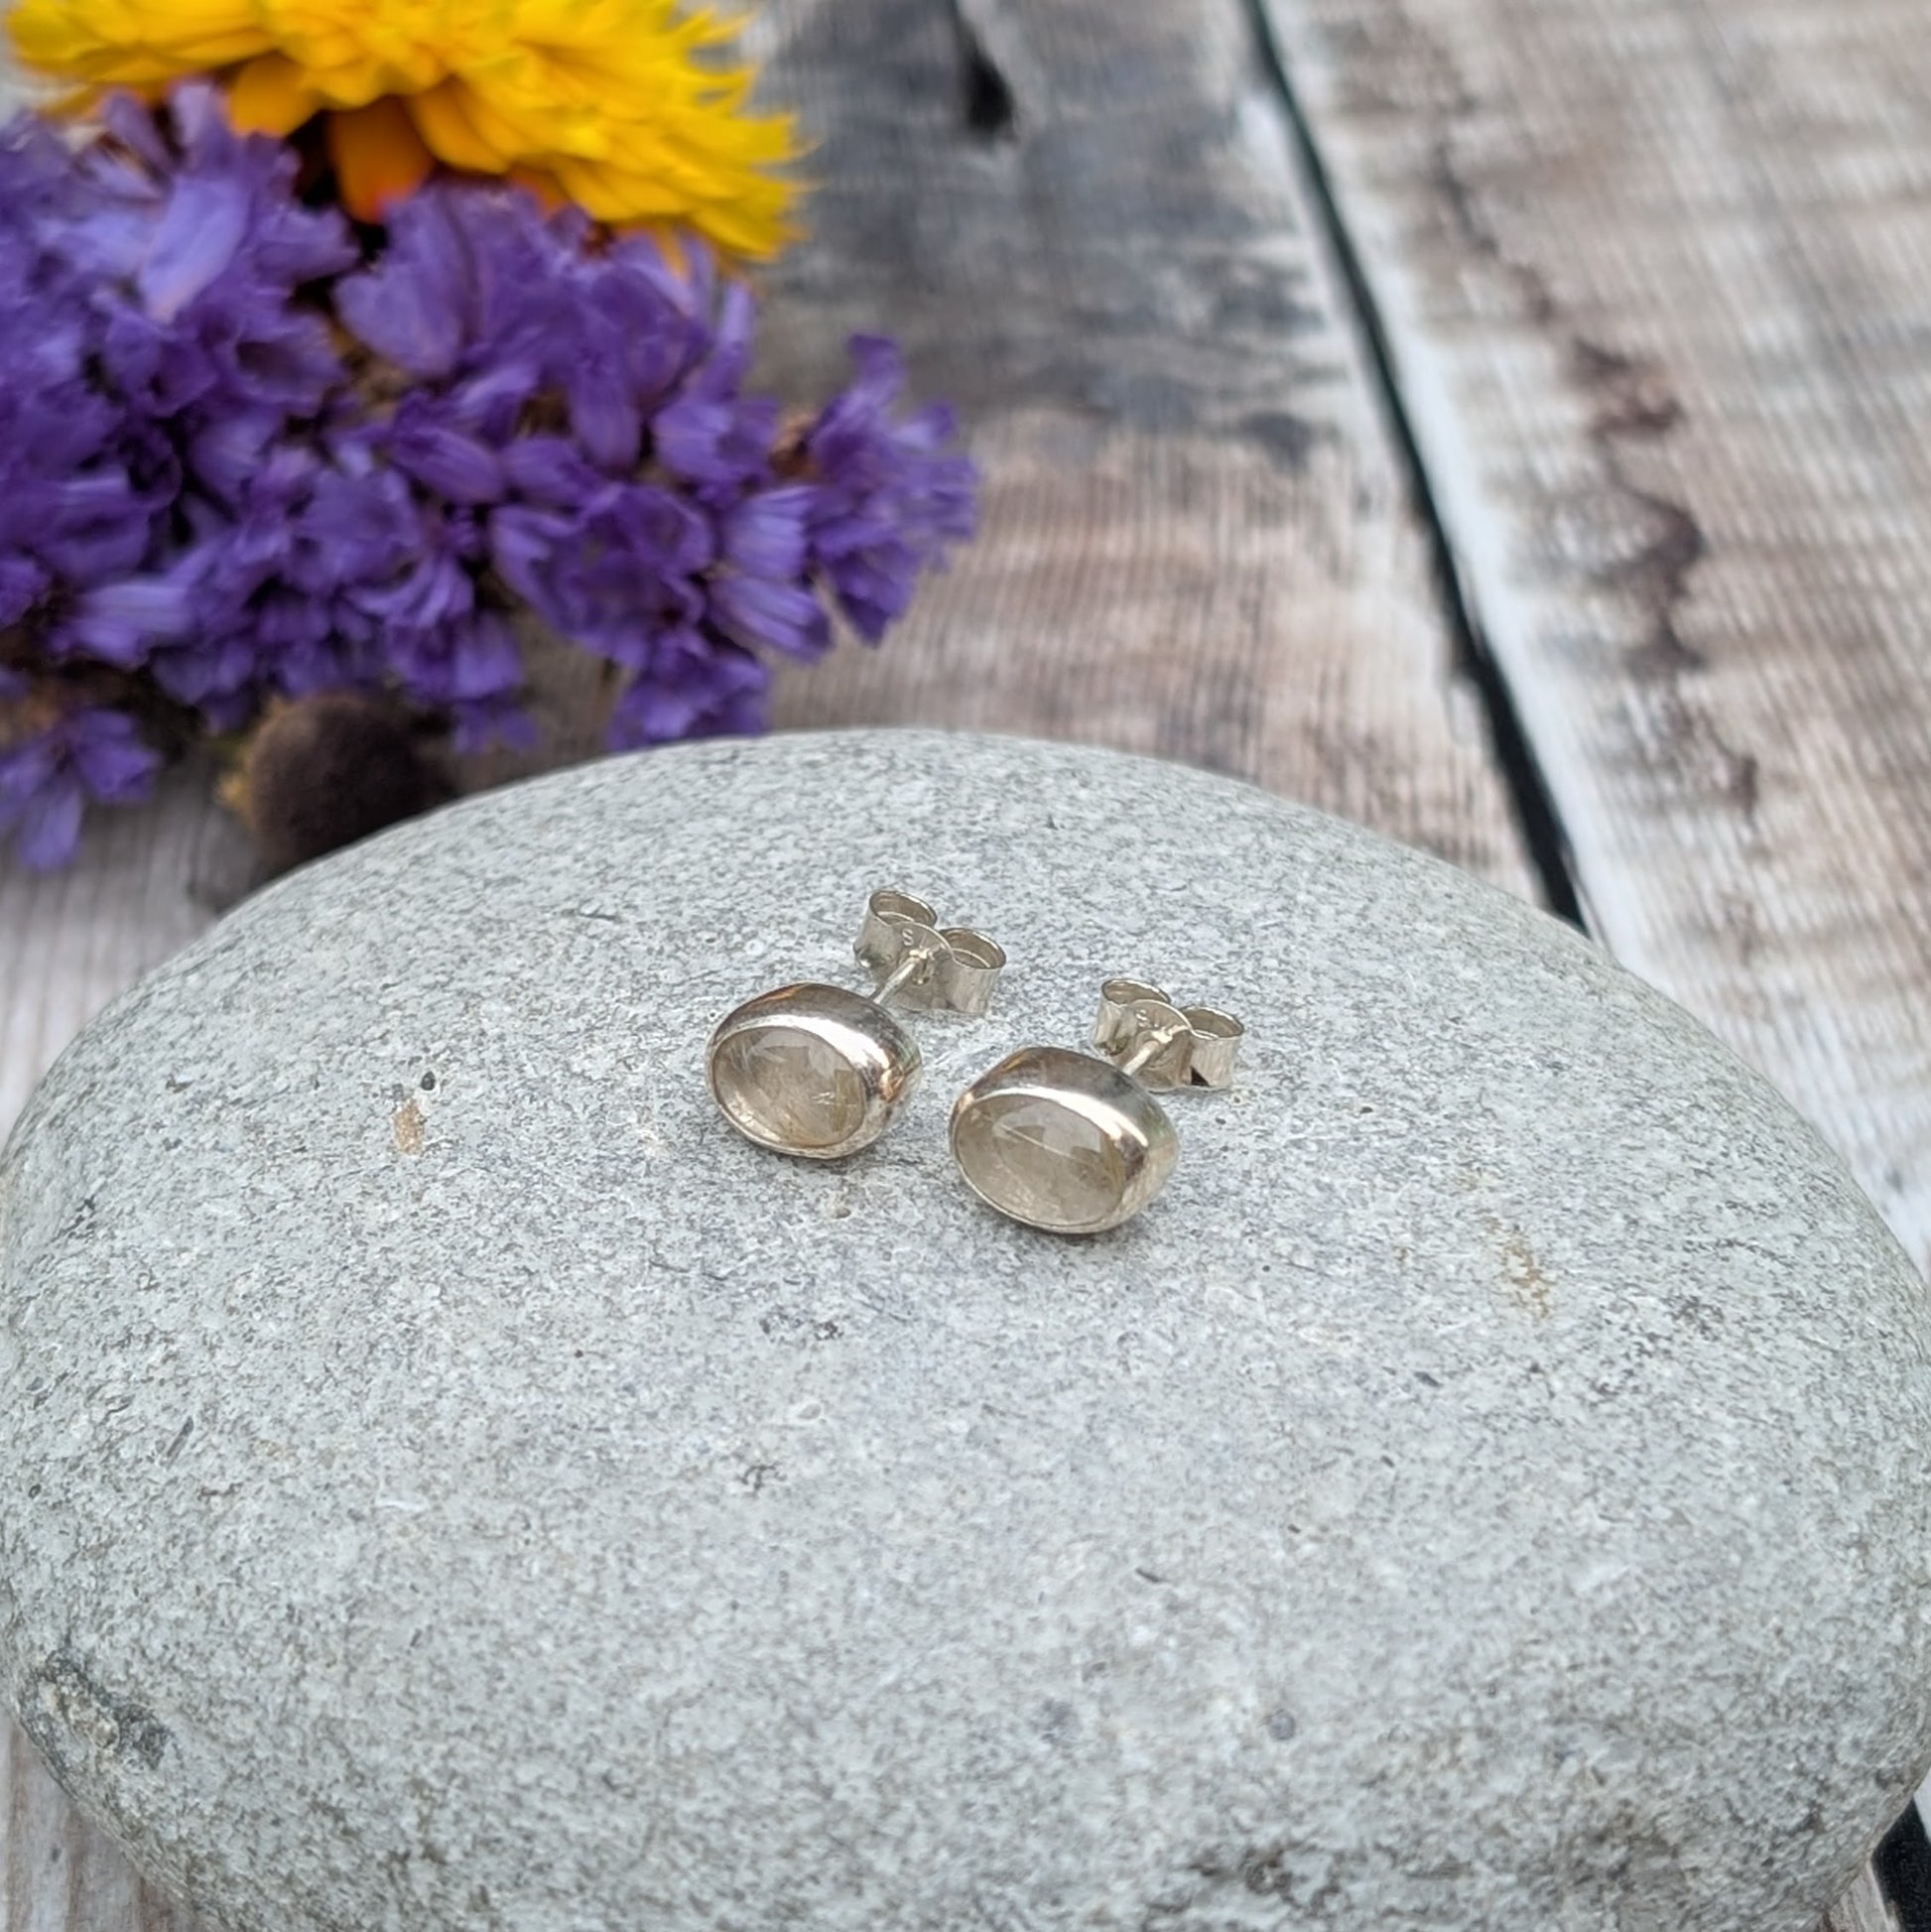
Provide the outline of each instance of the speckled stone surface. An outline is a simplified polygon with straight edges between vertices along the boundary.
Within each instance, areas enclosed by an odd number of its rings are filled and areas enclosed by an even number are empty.
[[[1113,755],[922,733],[689,748],[573,772],[413,826],[266,892],[113,1009],[58,1064],[0,1167],[0,1656],[16,1708],[63,1780],[159,1874],[249,1932],[1095,1932],[1429,1927],[1431,1932],[1805,1932],[1925,1766],[1931,1736],[1931,1303],[1870,1211],[1804,1124],[1685,1016],[1549,921],[1428,860],[1224,781]],[[1134,1224],[1087,1243],[1028,1233],[978,1205],[947,1165],[947,1105],[968,1078],[1020,1043],[1082,1040],[1101,976],[1125,970],[1243,1015],[1252,1032],[1234,1092],[1173,1100],[1186,1150],[1168,1193]],[[1014,966],[987,1021],[919,1020],[928,1078],[892,1136],[847,1165],[795,1164],[752,1150],[713,1113],[700,1068],[709,1026],[745,995],[794,976],[859,980],[848,948],[868,888],[902,884],[1005,942]]]

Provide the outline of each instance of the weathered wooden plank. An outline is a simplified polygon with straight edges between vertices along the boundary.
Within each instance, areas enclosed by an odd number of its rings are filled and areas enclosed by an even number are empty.
[[[0,1134],[12,1120],[48,1061],[105,1000],[194,937],[245,888],[252,862],[240,828],[208,800],[208,773],[198,768],[176,774],[153,811],[101,813],[90,829],[86,862],[65,873],[35,877],[0,859]]]
[[[9,1725],[0,1736],[0,1789],[8,1800],[0,1869],[0,1924],[15,1932],[204,1932],[195,1921],[141,1882],[113,1843],[82,1819],[37,1761],[23,1766],[18,1759],[32,1752],[19,1731]]]
[[[1295,176],[1280,108],[1240,0],[1036,0],[1005,7],[942,0],[785,0],[760,21],[776,93],[801,100],[818,131],[816,241],[775,277],[770,375],[805,392],[834,378],[847,330],[885,325],[908,340],[919,388],[956,396],[987,476],[985,533],[882,654],[851,652],[788,686],[780,713],[789,724],[909,719],[1103,739],[1235,770],[1370,823],[1524,892],[1532,880],[1475,701],[1456,671],[1430,562],[1353,329]],[[238,836],[190,790],[141,819],[107,820],[76,873],[37,883],[0,867],[0,1128],[48,1059],[97,1005],[201,926],[247,877]],[[15,1732],[0,1739],[0,1932],[191,1932],[188,1917],[142,1891],[112,1849],[77,1820]]]
[[[1093,738],[1233,771],[1361,820],[1523,891],[1529,876],[1477,706],[1457,672],[1430,562],[1353,323],[1297,175],[1280,100],[1242,0],[791,0],[765,16],[777,64],[825,136],[814,159],[816,242],[781,271],[769,360],[791,387],[823,388],[840,364],[843,335],[883,317],[905,337],[924,385],[953,395],[972,425],[987,478],[984,537],[925,599],[914,625],[876,658],[854,653],[789,684],[786,722],[922,720]]]
[[[1896,0],[1262,0],[1375,306],[1432,492],[1486,645],[1504,673],[1556,802],[1595,928],[1626,962],[1680,998],[1771,1077],[1838,1144],[1919,1260],[1931,1261],[1931,347],[1925,332],[1926,262],[1931,262],[1931,47],[1921,6]]]
[[[1826,1919],[1822,1932],[1901,1932],[1899,1919],[1886,1900],[1874,1874],[1867,1870],[1862,1874]]]

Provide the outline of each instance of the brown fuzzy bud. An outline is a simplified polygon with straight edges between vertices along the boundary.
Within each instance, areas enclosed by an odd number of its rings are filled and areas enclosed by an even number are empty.
[[[278,873],[346,845],[451,800],[454,790],[446,771],[425,747],[417,731],[395,708],[355,693],[327,693],[275,707],[249,736],[239,766],[224,788],[224,797],[248,826],[269,867]]]

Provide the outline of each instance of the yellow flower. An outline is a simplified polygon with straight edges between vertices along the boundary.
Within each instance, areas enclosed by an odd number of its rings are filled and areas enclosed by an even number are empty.
[[[21,0],[10,23],[17,50],[31,67],[78,84],[83,100],[118,85],[155,95],[183,76],[213,73],[224,81],[238,128],[281,135],[325,112],[343,199],[366,218],[422,183],[437,161],[458,170],[512,177],[612,224],[689,224],[736,255],[769,256],[787,239],[791,186],[774,173],[798,153],[790,117],[746,113],[751,71],[717,61],[735,26],[674,0]]]

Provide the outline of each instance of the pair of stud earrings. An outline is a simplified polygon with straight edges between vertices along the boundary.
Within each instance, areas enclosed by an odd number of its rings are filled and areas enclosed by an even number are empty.
[[[1230,1086],[1241,1024],[1210,1008],[1180,1008],[1158,987],[1117,977],[1104,983],[1093,1043],[1102,1058],[1049,1045],[1023,1049],[1001,1060],[960,1095],[951,1117],[951,1152],[969,1186],[992,1207],[1024,1224],[1061,1233],[1094,1233],[1118,1225],[1147,1206],[1164,1187],[1179,1159],[1179,1136],[1154,1092]],[[1002,948],[980,932],[939,926],[931,906],[899,890],[873,892],[854,950],[876,981],[870,997],[831,984],[797,983],[762,994],[729,1013],[710,1039],[707,1063],[710,1090],[725,1117],[755,1145],[804,1158],[840,1159],[876,1142],[917,1084],[923,1062],[915,1041],[888,1008],[977,1016],[985,1014],[1006,962]]]

